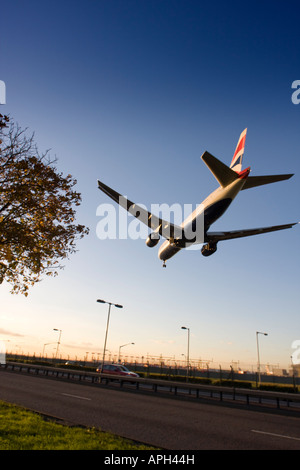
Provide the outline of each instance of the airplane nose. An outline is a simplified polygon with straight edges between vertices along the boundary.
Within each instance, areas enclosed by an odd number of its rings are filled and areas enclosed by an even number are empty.
[[[163,243],[158,252],[158,256],[160,260],[164,261],[164,262],[172,257],[182,249],[178,247],[170,244],[170,243],[168,240]]]
[[[158,257],[159,259],[164,261],[166,259],[165,257],[165,253],[164,253],[166,248],[169,246],[169,242],[167,239],[160,247],[158,251]]]

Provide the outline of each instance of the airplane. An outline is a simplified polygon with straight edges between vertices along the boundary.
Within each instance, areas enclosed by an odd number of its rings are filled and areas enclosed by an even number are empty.
[[[163,267],[166,267],[166,261],[183,249],[202,242],[201,254],[206,257],[216,252],[218,243],[222,241],[261,234],[290,228],[297,224],[296,223],[258,228],[216,232],[210,231],[210,226],[223,215],[240,191],[262,185],[289,179],[294,175],[289,174],[258,176],[250,176],[250,166],[242,171],[242,160],[244,155],[247,127],[240,135],[232,160],[229,167],[208,152],[204,152],[201,158],[217,180],[220,186],[213,192],[179,225],[163,220],[140,206],[132,202],[102,182],[98,180],[99,189],[142,222],[148,226],[152,231],[146,240],[146,245],[151,248],[157,245],[161,236],[166,239],[159,249],[158,254],[159,259],[163,261]],[[197,223],[202,229],[202,236],[197,236]]]

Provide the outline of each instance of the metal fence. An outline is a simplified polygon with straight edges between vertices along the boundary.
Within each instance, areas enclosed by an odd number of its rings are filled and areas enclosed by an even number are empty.
[[[109,374],[99,374],[99,373],[45,366],[29,364],[17,362],[8,362],[0,367],[0,372],[3,370],[27,374],[59,380],[67,380],[104,387],[112,387],[116,389],[128,390],[136,392],[164,395],[197,400],[212,400],[222,402],[229,402],[247,406],[254,405],[300,412],[300,394],[294,393],[271,392],[267,391],[238,388],[234,386],[229,387],[225,386],[205,385],[196,384],[188,382],[177,382],[174,380],[166,380],[147,378],[119,376],[113,376]]]

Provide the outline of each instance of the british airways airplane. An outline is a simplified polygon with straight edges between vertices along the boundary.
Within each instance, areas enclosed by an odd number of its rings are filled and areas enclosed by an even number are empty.
[[[181,250],[195,244],[203,244],[201,251],[202,255],[207,257],[216,252],[218,242],[226,240],[244,237],[291,228],[295,223],[259,228],[217,232],[210,231],[210,226],[223,215],[240,191],[262,185],[289,179],[293,174],[258,176],[250,176],[250,166],[242,171],[242,161],[244,153],[247,129],[245,129],[240,136],[230,167],[206,151],[201,157],[204,162],[221,185],[203,201],[181,225],[176,225],[160,218],[138,205],[134,203],[98,180],[98,188],[152,230],[146,241],[147,247],[153,247],[157,245],[161,236],[166,239],[159,249],[158,256],[163,262],[163,267],[167,266],[165,262]]]

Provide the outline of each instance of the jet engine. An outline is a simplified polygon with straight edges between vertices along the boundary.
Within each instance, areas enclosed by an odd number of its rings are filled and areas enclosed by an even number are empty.
[[[154,233],[150,233],[146,240],[146,245],[149,247],[153,247],[157,245],[160,239],[160,237],[158,233],[152,232]]]
[[[217,251],[217,243],[216,243],[211,242],[204,245],[203,246],[201,250],[202,255],[206,257],[211,255]]]

